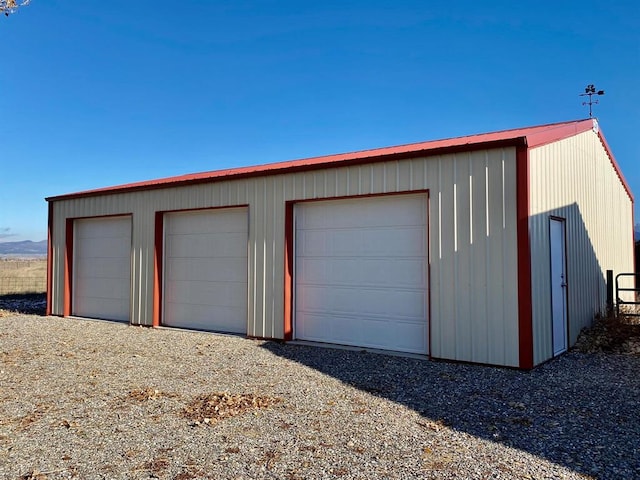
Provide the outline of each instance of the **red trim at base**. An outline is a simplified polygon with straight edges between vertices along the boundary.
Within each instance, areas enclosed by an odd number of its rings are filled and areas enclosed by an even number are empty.
[[[164,212],[156,212],[155,215],[154,248],[154,268],[153,291],[153,303],[152,326],[157,327],[161,325],[162,297],[162,275],[163,263],[162,265],[163,253],[164,227],[163,228],[164,216]]]
[[[74,219],[68,218],[66,220],[65,233],[65,247],[64,270],[64,291],[63,316],[70,316],[72,313],[72,288],[73,280],[72,276],[73,272],[74,233]]]
[[[287,201],[285,205],[285,247],[284,280],[284,340],[288,341],[293,340],[293,274],[294,252],[294,201]]]
[[[516,151],[517,222],[517,251],[518,273],[518,321],[519,343],[519,368],[524,369],[532,369],[534,365],[533,347],[532,303],[531,280],[531,253],[529,233],[529,152],[527,147],[519,147]]]
[[[46,310],[45,314],[48,316],[52,315],[52,286],[53,264],[53,202],[48,202],[48,217],[47,240],[47,255],[46,288]]]

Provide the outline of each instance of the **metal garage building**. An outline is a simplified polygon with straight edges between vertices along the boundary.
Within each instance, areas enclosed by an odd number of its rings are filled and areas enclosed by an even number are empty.
[[[165,326],[240,333],[253,337],[311,341],[414,353],[444,359],[529,368],[565,351],[606,305],[605,271],[633,272],[633,197],[595,120],[590,119],[260,166],[194,174],[51,197],[49,201],[49,243],[48,314],[122,320],[136,325]]]

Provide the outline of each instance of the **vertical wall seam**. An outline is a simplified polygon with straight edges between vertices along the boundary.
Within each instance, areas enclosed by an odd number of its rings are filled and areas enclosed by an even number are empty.
[[[261,288],[262,302],[261,331],[261,336],[263,336],[266,329],[266,281],[267,259],[266,233],[267,227],[266,223],[267,215],[267,196],[266,179],[263,179],[263,200],[262,198],[263,210],[262,235],[263,235],[262,248],[262,284]]]
[[[453,266],[453,291],[457,292],[460,287],[459,280],[459,263],[458,240],[458,213],[457,196],[458,168],[457,155],[453,155],[453,236],[454,243]],[[460,320],[460,302],[456,301],[454,304],[453,312],[454,316],[452,324],[453,328],[454,348],[454,354],[456,359],[460,358],[460,351],[461,345],[459,345],[458,336],[458,324]]]
[[[484,186],[485,208],[485,280],[485,286],[484,290],[485,300],[485,316],[486,320],[485,339],[485,345],[490,345],[491,341],[489,325],[489,320],[491,316],[489,301],[490,272],[488,266],[490,259],[490,247],[489,206],[489,171],[488,167],[489,163],[489,153],[485,151],[484,158]]]

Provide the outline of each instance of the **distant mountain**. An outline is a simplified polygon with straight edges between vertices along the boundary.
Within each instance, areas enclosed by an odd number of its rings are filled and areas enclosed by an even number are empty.
[[[47,253],[47,242],[46,240],[35,242],[28,240],[27,241],[5,242],[0,242],[0,255],[43,255]]]

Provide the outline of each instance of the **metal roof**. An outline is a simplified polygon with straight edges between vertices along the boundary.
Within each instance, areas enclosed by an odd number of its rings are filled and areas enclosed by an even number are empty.
[[[374,149],[253,166],[196,173],[132,183],[48,197],[47,201],[63,200],[82,197],[113,194],[140,190],[155,189],[241,178],[349,165],[419,156],[426,156],[462,150],[471,150],[511,145],[533,148],[576,135],[592,129],[596,130],[629,196],[633,199],[631,192],[603,136],[599,131],[597,122],[594,118],[492,132]]]

